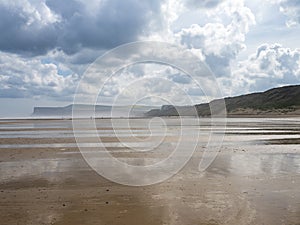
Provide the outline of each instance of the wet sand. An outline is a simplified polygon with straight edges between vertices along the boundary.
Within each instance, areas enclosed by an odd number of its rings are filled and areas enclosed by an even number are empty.
[[[104,224],[188,224],[206,225],[211,224],[300,224],[300,149],[298,143],[300,132],[300,119],[250,119],[229,119],[223,146],[213,164],[204,172],[198,172],[198,165],[204,150],[209,124],[203,122],[203,135],[193,157],[180,172],[168,180],[158,184],[142,187],[131,187],[114,183],[100,176],[88,166],[79,151],[72,136],[72,123],[68,120],[45,120],[0,121],[0,205],[1,225],[28,224],[37,225],[44,224],[79,225]],[[168,147],[159,152],[127,152],[131,149],[120,146],[113,146],[119,141],[113,136],[106,120],[97,121],[100,138],[108,147],[114,157],[126,160],[147,159],[160,160],[168,154]],[[143,124],[147,124],[148,120],[134,120],[133,125],[142,144],[148,131]],[[170,119],[170,135],[165,138],[166,142],[172,142],[177,137],[172,132],[178,125],[175,119]],[[126,128],[121,140],[132,141],[126,135]],[[189,141],[188,133],[184,140]],[[90,133],[81,134],[88,137]]]

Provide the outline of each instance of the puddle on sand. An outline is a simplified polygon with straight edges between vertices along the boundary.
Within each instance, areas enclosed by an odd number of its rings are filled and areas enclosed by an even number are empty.
[[[234,188],[246,198],[247,198],[256,210],[258,221],[264,221],[264,224],[299,224],[300,220],[300,153],[257,153],[240,153],[219,155],[213,163],[207,170],[204,177],[211,179],[225,178],[230,181],[230,185]]]
[[[280,176],[286,174],[290,175],[295,174],[300,174],[300,153],[261,153],[257,152],[255,153],[251,153],[239,154],[241,153],[219,155],[215,160],[211,167],[210,166],[207,170],[208,173],[213,173],[222,175],[227,176],[232,176],[236,175],[241,176],[251,176],[268,174],[270,176]]]
[[[291,131],[299,129],[299,119],[288,120],[272,119],[249,119],[229,119],[228,124],[229,131],[237,133],[228,135],[224,145],[228,150],[249,142],[248,150],[255,141],[259,140],[253,150],[242,153],[230,151],[220,154],[203,175],[197,172],[186,174],[180,173],[166,182],[148,187],[131,188],[112,183],[101,177],[89,168],[80,154],[66,154],[62,151],[58,151],[59,157],[54,154],[53,158],[0,162],[0,212],[3,224],[29,224],[38,225],[43,223],[68,225],[79,224],[95,224],[99,223],[108,224],[194,224],[203,222],[203,224],[221,224],[225,221],[231,221],[226,224],[247,224],[248,219],[254,215],[258,222],[251,224],[300,224],[300,154],[298,146],[294,147],[293,153],[285,152],[273,152],[273,145],[265,145],[264,140],[271,138],[285,139],[298,137]],[[19,124],[1,124],[0,128],[16,129],[30,127],[33,131],[20,133],[16,132],[12,135],[36,135],[34,128],[71,128],[71,121],[36,122]],[[76,143],[52,143],[44,145],[28,145],[6,145],[7,148],[35,148],[52,147],[56,148],[75,147]],[[142,129],[147,128],[148,120],[139,119],[132,121],[133,127]],[[167,125],[176,130],[181,124],[175,119],[167,119]],[[107,127],[111,125],[109,120],[98,120],[97,127]],[[200,126],[205,131],[209,131],[209,119],[203,119]],[[104,132],[100,131],[99,134],[108,135],[111,131]],[[278,145],[283,150],[290,146],[284,145]],[[189,119],[188,124],[193,127],[193,119]],[[126,127],[125,120],[118,125]],[[253,129],[262,129],[262,132],[253,132]],[[272,136],[267,135],[268,130],[272,130]],[[112,143],[107,145],[119,146],[119,144]],[[47,131],[39,133],[47,136]],[[82,135],[90,134],[83,131]],[[21,154],[27,154],[25,149]],[[140,147],[148,144],[144,142]],[[260,146],[264,146],[263,151]]]

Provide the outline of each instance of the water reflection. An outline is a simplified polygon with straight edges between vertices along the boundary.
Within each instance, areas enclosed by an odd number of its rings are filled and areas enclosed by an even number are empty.
[[[219,155],[212,165],[208,168],[207,172],[209,173],[222,175],[227,176],[241,175],[242,176],[251,176],[255,175],[268,174],[272,176],[276,176],[282,174],[300,174],[300,153],[260,153],[246,153],[242,154],[238,153],[222,155]]]
[[[300,179],[300,154],[298,145],[293,146],[279,145],[265,145],[268,138],[282,139],[299,137],[300,119],[251,119],[229,119],[227,128],[228,134],[225,138],[223,149],[216,159],[203,175],[196,171],[180,173],[164,183],[146,188],[135,189],[110,183],[93,172],[87,165],[76,149],[76,143],[54,143],[59,138],[73,137],[71,121],[38,121],[21,123],[17,121],[13,124],[0,124],[0,138],[2,142],[0,151],[17,150],[23,148],[32,149],[19,151],[23,154],[44,151],[40,148],[52,148],[48,158],[38,158],[30,160],[26,157],[22,158],[0,162],[0,178],[1,190],[8,191],[1,195],[7,198],[0,207],[1,211],[7,210],[7,214],[12,215],[19,209],[6,205],[17,203],[31,219],[38,215],[45,214],[50,217],[60,215],[60,224],[76,224],[82,217],[82,224],[93,224],[92,219],[98,218],[98,222],[105,217],[105,223],[112,224],[118,217],[120,225],[124,218],[129,225],[134,217],[144,225],[145,218],[153,224],[163,224],[162,217],[166,224],[195,224],[205,217],[228,219],[232,215],[247,220],[255,208],[258,217],[267,224],[296,224],[300,219],[300,195],[299,191]],[[114,148],[113,153],[120,154],[120,159],[130,164],[151,164],[158,159],[149,154],[146,158],[129,157],[130,149],[125,148],[122,143],[114,141],[104,143],[105,147]],[[189,148],[189,135],[197,129],[201,129],[203,135],[199,142],[199,152],[207,142],[207,137],[211,129],[209,119],[200,119],[200,126],[195,126],[193,119],[187,119],[184,135],[185,148]],[[163,134],[172,139],[167,141],[159,147],[166,152],[171,149],[178,139],[180,124],[178,119],[166,119],[168,130]],[[121,137],[133,137],[127,134],[130,130],[137,137],[148,135],[148,119],[138,119],[131,122],[132,130],[125,129],[118,132]],[[48,188],[45,195],[52,196],[48,202],[45,200],[37,202],[40,210],[32,211],[34,199],[21,199],[34,189],[38,189],[42,185]],[[5,144],[5,138],[43,138],[53,138],[53,142],[46,144]],[[100,137],[114,137],[111,127],[111,120],[103,120],[96,121]],[[153,145],[152,142],[141,141],[124,143],[142,149]],[[85,129],[84,123],[79,134],[83,137],[92,138],[91,132]],[[101,151],[102,144],[85,142],[81,144],[89,148],[94,147]],[[68,210],[62,211],[61,198],[65,198],[72,207]],[[162,135],[158,126],[153,130],[157,136]],[[120,120],[120,128],[126,128],[126,121]],[[60,151],[54,148],[75,148]],[[214,127],[213,131],[217,132],[223,128]],[[55,205],[54,209],[47,208],[49,204]],[[92,157],[95,152],[91,150],[88,154]],[[10,195],[13,190],[16,197]],[[39,197],[39,193],[32,196]],[[22,131],[17,129],[30,129]],[[57,196],[58,191],[62,196]],[[26,221],[24,216],[21,221]],[[34,130],[42,128],[46,130]],[[244,153],[241,149],[247,149]],[[70,130],[59,130],[61,128]],[[272,131],[272,135],[267,134]]]
[[[45,178],[51,182],[59,178],[58,173],[69,172],[73,172],[83,170],[87,170],[88,168],[82,158],[73,159],[75,158],[70,159],[66,158],[60,158],[58,159],[46,159],[28,160],[24,160],[20,162],[19,161],[15,162],[0,162],[0,179],[1,183],[9,182],[9,181],[21,179],[28,177],[35,177],[35,179],[41,178]]]

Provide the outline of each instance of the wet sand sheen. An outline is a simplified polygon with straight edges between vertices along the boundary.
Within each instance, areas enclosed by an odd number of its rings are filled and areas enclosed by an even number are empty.
[[[198,146],[196,153],[184,169],[170,179],[162,183],[145,187],[132,187],[120,185],[109,181],[100,176],[87,165],[76,147],[66,147],[28,148],[24,149],[14,148],[0,149],[0,205],[1,223],[6,224],[60,224],[65,225],[82,224],[225,224],[300,224],[300,150],[298,144],[281,145],[277,142],[266,145],[262,142],[245,143],[250,139],[241,137],[238,133],[227,135],[224,140],[236,141],[236,145],[232,144],[228,146],[224,145],[214,163],[203,173],[199,172],[197,168],[204,149],[203,145]],[[297,137],[290,131],[294,128],[288,124],[297,124],[300,120],[287,121],[283,120],[233,120],[229,122],[229,127],[239,129],[246,126],[262,130],[267,124],[289,133],[287,138]],[[168,147],[162,148],[160,152],[134,153],[126,151],[131,149],[120,147],[111,147],[110,152],[116,152],[113,156],[125,160],[132,159],[133,163],[140,158],[155,159],[159,160],[169,154]],[[41,121],[14,122],[14,131],[22,130],[22,125],[47,131],[47,126],[51,127],[60,126],[62,130],[70,128],[70,121]],[[62,143],[76,143],[73,138],[25,139],[15,137],[6,139],[0,139],[1,144],[17,144]],[[256,133],[246,134],[253,140],[269,139],[268,135]],[[133,122],[141,130],[145,130],[142,125],[148,121],[137,120]],[[171,118],[170,123],[173,130],[177,121]],[[278,132],[279,141],[283,133]],[[106,141],[117,142],[113,138]],[[167,142],[177,141],[171,138]],[[7,127],[9,122],[2,125]],[[99,119],[100,126],[104,126]],[[105,125],[110,123],[104,120]]]

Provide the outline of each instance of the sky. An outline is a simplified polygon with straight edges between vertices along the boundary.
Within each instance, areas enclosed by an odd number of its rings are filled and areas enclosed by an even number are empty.
[[[195,55],[208,66],[216,78],[216,83],[224,96],[231,96],[266,90],[275,87],[300,83],[300,0],[202,0],[88,0],[66,0],[62,1],[52,0],[0,0],[0,117],[29,116],[32,112],[34,106],[62,106],[72,103],[79,83],[89,67],[98,57],[121,45],[138,41],[152,41],[167,42],[186,49]],[[212,97],[204,95],[188,76],[181,71],[168,65],[156,65],[144,63],[129,66],[120,71],[106,83],[98,99],[101,104],[111,104],[116,96],[124,95],[124,86],[134,80],[142,77],[143,82],[137,85],[140,88],[132,88],[141,96],[145,96],[139,103],[156,105],[167,102],[178,105],[187,103],[180,90],[184,90],[192,99],[193,103],[200,103]]]

